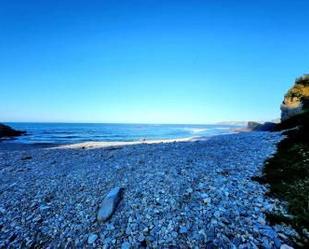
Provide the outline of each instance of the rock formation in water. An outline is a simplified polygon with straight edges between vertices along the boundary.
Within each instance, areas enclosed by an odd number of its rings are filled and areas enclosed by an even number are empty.
[[[297,79],[296,80],[294,85],[287,93],[284,97],[284,101],[281,105],[281,121],[284,121],[294,116],[303,112],[309,108],[309,74],[306,74],[301,77]]]
[[[24,134],[26,133],[25,131],[21,131],[15,130],[8,126],[3,124],[0,124],[0,138],[11,137],[19,136]]]

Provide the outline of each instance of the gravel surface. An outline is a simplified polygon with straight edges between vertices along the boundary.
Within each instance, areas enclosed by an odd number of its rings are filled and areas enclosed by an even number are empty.
[[[267,187],[251,180],[251,177],[261,174],[264,160],[276,151],[276,145],[282,138],[280,133],[252,132],[217,136],[204,141],[130,145],[116,148],[99,148],[92,149],[84,148],[45,148],[22,151],[0,151],[0,248],[60,248],[196,248],[283,248],[289,244],[289,236],[297,236],[296,232],[290,228],[279,225],[270,226],[265,218],[265,213],[275,208],[279,201],[266,196]],[[122,197],[111,218],[104,222],[97,220],[97,215],[105,197],[115,187],[123,188]]]

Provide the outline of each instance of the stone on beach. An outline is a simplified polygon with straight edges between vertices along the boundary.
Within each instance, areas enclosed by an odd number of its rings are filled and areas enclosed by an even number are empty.
[[[99,237],[95,234],[90,234],[88,238],[88,242],[87,240],[88,244],[93,244],[97,239]]]
[[[294,248],[285,244],[284,244],[282,245],[281,245],[280,249],[292,249]]]
[[[187,227],[183,226],[181,226],[179,230],[179,233],[184,234],[188,232],[188,231]]]
[[[129,242],[124,242],[123,244],[122,242],[121,249],[130,249],[130,247],[131,247]]]
[[[105,221],[109,219],[111,217],[120,201],[122,197],[123,192],[123,188],[117,187],[115,187],[107,194],[102,203],[99,209],[97,216],[97,220],[100,221]]]

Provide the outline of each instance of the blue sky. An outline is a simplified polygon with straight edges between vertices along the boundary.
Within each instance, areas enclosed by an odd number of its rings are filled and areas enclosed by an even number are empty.
[[[110,122],[175,123],[206,123],[230,120],[269,120],[280,116],[280,104],[284,94],[297,76],[308,72],[309,60],[309,20],[308,16],[309,0],[283,1],[226,1],[221,0],[203,1],[161,1],[157,0],[103,1],[65,1],[1,0],[0,8],[0,121]]]

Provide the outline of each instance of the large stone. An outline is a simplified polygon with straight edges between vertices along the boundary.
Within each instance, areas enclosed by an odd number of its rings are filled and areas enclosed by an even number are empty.
[[[0,124],[0,138],[7,137],[13,137],[22,135],[26,133],[25,131],[21,131],[15,130],[8,126],[3,124]]]
[[[100,221],[105,221],[109,219],[111,217],[120,201],[122,198],[123,192],[123,188],[117,187],[115,187],[107,194],[102,203],[98,211],[97,216],[97,220]]]

